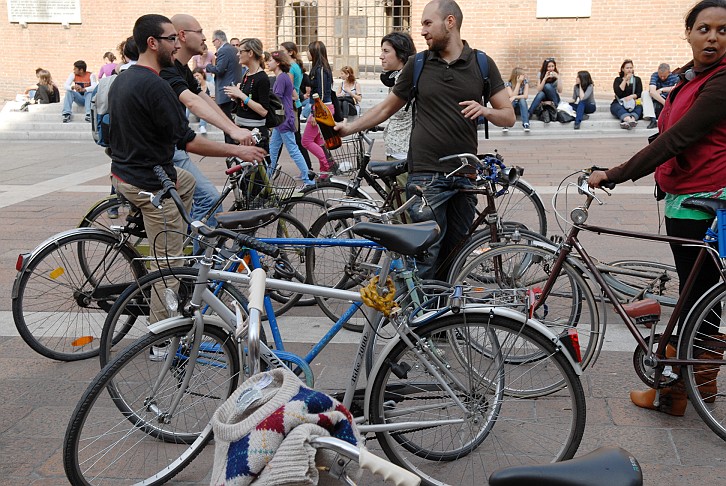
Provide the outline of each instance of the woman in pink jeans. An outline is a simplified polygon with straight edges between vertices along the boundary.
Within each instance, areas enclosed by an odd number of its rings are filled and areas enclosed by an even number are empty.
[[[333,81],[332,72],[327,57],[327,51],[325,45],[320,41],[314,41],[308,45],[308,49],[307,54],[312,66],[309,75],[311,80],[312,88],[311,93],[318,93],[321,99],[333,114],[334,110],[331,100],[331,93]],[[311,114],[307,120],[306,128],[302,137],[302,145],[320,161],[320,178],[327,178],[330,174],[331,161],[328,160],[326,153],[323,149],[324,141],[313,115]]]

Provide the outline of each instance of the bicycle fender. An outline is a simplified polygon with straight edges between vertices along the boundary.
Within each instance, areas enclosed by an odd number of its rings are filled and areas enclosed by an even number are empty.
[[[148,326],[149,333],[158,334],[172,328],[192,324],[192,317],[179,316],[175,317],[169,318],[157,322]],[[229,333],[233,332],[233,329],[219,317],[210,315],[205,315],[203,318],[205,326],[209,325],[217,327]]]
[[[504,317],[514,321],[522,323],[528,327],[533,329],[555,345],[557,351],[563,353],[575,372],[578,376],[582,376],[582,369],[579,363],[572,357],[567,349],[556,334],[553,333],[551,329],[537,320],[533,319],[528,319],[526,315],[508,308],[488,306],[480,305],[482,306],[466,306],[460,311],[469,314],[492,314]],[[392,349],[401,340],[399,334],[392,339],[378,355],[379,357],[386,356],[390,353]],[[383,360],[377,359],[372,368],[368,376],[368,382],[370,385],[373,381],[370,377],[376,376],[383,364]],[[367,386],[365,391],[364,408],[364,418],[369,416],[369,405],[371,387]],[[450,311],[439,316],[444,317],[454,314]]]
[[[16,276],[13,286],[12,293],[12,298],[17,298],[19,281],[32,261],[36,258],[38,254],[42,252],[49,247],[58,244],[61,239],[78,234],[91,235],[91,234],[108,236],[115,234],[107,230],[96,228],[74,228],[56,234],[48,238],[37,246],[35,249],[30,252],[27,258],[25,258],[22,267]]]
[[[80,226],[88,215],[95,210],[100,206],[108,201],[113,199],[117,199],[119,197],[115,194],[109,194],[109,195],[99,200],[95,203],[94,202],[93,206],[88,209],[82,219],[78,226]]]

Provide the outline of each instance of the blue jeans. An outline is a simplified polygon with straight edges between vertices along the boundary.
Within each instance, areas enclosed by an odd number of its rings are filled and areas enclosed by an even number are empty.
[[[302,117],[307,119],[310,115],[311,109],[312,111],[312,106],[310,98],[308,98],[302,101]]]
[[[269,150],[271,161],[270,167],[268,170],[271,174],[274,170],[277,164],[281,146],[284,144],[293,161],[300,171],[300,177],[304,184],[313,184],[309,177],[307,164],[297,145],[295,138],[295,131],[290,131],[282,132],[276,128],[274,128],[269,143]]]
[[[192,161],[186,151],[175,149],[173,160],[174,165],[187,171],[193,176],[196,182],[196,186],[193,195],[193,202],[191,212],[192,220],[201,220],[204,215],[212,208],[219,198],[220,194],[214,185],[201,171]],[[211,227],[217,227],[217,222],[213,215],[223,210],[221,204],[214,213],[209,218],[206,224]],[[194,250],[196,255],[199,248],[196,239],[194,242]]]
[[[515,111],[515,114],[521,114],[522,125],[529,125],[529,113],[526,99],[520,98],[513,101],[512,102],[513,107]]]
[[[206,120],[199,118],[199,128],[208,126]],[[191,113],[189,109],[186,109],[186,116],[188,120]]]
[[[422,188],[424,195],[429,206],[420,211],[423,202],[419,198],[409,210],[413,222],[436,220],[441,230],[439,238],[428,250],[428,254],[423,260],[417,260],[418,276],[423,279],[434,279],[437,272],[443,275],[447,266],[438,268],[466,235],[474,219],[477,200],[476,196],[472,194],[459,193],[457,189],[474,187],[470,178],[454,176],[445,178],[443,173],[420,172],[409,174],[407,185],[407,196],[412,198],[412,188],[418,186]],[[439,255],[444,255],[440,260]]]
[[[92,91],[88,90],[82,94],[75,91],[70,90],[66,90],[63,109],[62,114],[66,115],[70,115],[72,112],[74,102],[85,107],[85,111],[86,115],[90,115],[91,109],[91,105]]]
[[[543,89],[536,94],[534,99],[531,105],[530,104],[528,115],[529,113],[530,118],[534,112],[541,102],[547,100],[553,102],[556,107],[559,104],[560,100],[559,94],[554,86],[550,83],[545,83]]]
[[[611,114],[617,118],[622,122],[626,117],[631,116],[638,120],[642,118],[643,110],[642,105],[637,105],[633,111],[629,111],[624,108],[616,99],[611,103],[610,108]]]
[[[590,114],[596,112],[596,106],[595,102],[588,102],[583,101],[576,103],[569,103],[576,112],[575,123],[579,124],[583,120],[584,114]]]

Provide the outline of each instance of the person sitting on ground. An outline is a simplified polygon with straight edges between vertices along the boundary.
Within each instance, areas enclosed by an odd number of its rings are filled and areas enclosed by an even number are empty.
[[[555,58],[548,58],[544,60],[539,73],[539,81],[537,87],[538,91],[532,103],[529,108],[528,114],[530,119],[540,105],[541,104],[547,104],[553,106],[555,110],[560,101],[560,94],[562,91],[562,85],[559,81],[559,72]],[[543,121],[549,123],[550,117],[545,117]]]
[[[24,93],[27,97],[28,100],[33,100],[34,98],[37,87],[37,82],[36,84],[28,86],[24,91]],[[40,67],[39,67],[35,69],[36,80],[40,79],[39,78],[39,73],[44,69]]]
[[[103,59],[105,63],[99,70],[98,78],[101,79],[107,76],[111,76],[115,71],[117,64],[115,63],[116,57],[112,52],[108,51],[109,52],[104,53]]]
[[[202,54],[196,55],[192,57],[192,69],[195,70],[199,68],[203,69],[205,75],[207,87],[209,91],[210,97],[214,97],[215,90],[214,77],[211,73],[207,73],[206,68],[208,65],[213,64],[214,54],[209,51],[208,47],[205,42]]]
[[[505,84],[505,88],[516,114],[520,114],[524,131],[530,132],[529,113],[527,103],[529,84],[523,68],[519,67],[515,67],[512,71],[509,79]],[[503,132],[507,132],[510,128],[506,126],[502,128]]]
[[[624,129],[631,130],[637,126],[637,120],[642,118],[643,110],[642,106],[638,100],[642,91],[642,82],[640,78],[634,75],[634,68],[632,60],[626,59],[622,64],[619,72],[619,76],[614,79],[613,86],[615,97],[610,106],[610,110],[613,116],[620,120],[620,127]]]
[[[86,61],[79,60],[74,63],[73,71],[69,76],[64,85],[65,93],[64,104],[62,112],[62,122],[65,123],[71,122],[73,105],[74,102],[85,107],[85,122],[91,122],[91,105],[92,93],[98,82],[96,75],[88,71]]]
[[[360,115],[360,102],[362,98],[361,88],[356,78],[352,66],[342,66],[340,73],[341,84],[337,92],[340,103],[343,116],[347,118],[352,116],[356,116]]]
[[[658,68],[657,72],[654,72],[651,76],[648,89],[642,91],[643,118],[649,118],[650,122],[647,128],[652,129],[657,127],[657,120],[662,110],[669,92],[675,87],[679,80],[678,76],[672,73],[670,67],[667,63],[661,63]]]
[[[37,88],[34,97],[34,101],[39,104],[43,104],[56,103],[60,102],[60,96],[58,88],[53,82],[50,71],[44,70],[39,71]]]
[[[579,71],[576,78],[576,82],[573,88],[573,96],[570,104],[576,113],[574,128],[576,130],[580,129],[581,122],[584,118],[585,114],[590,114],[596,112],[596,106],[594,92],[594,85],[589,71]]]

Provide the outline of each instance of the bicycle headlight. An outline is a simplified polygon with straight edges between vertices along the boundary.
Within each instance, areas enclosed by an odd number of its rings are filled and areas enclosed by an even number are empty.
[[[586,209],[581,207],[577,207],[571,211],[571,219],[577,226],[586,222],[588,217],[588,213]]]
[[[170,317],[175,317],[178,311],[179,305],[179,299],[178,295],[174,290],[170,288],[166,288],[164,291],[164,298],[165,306],[168,311]]]

